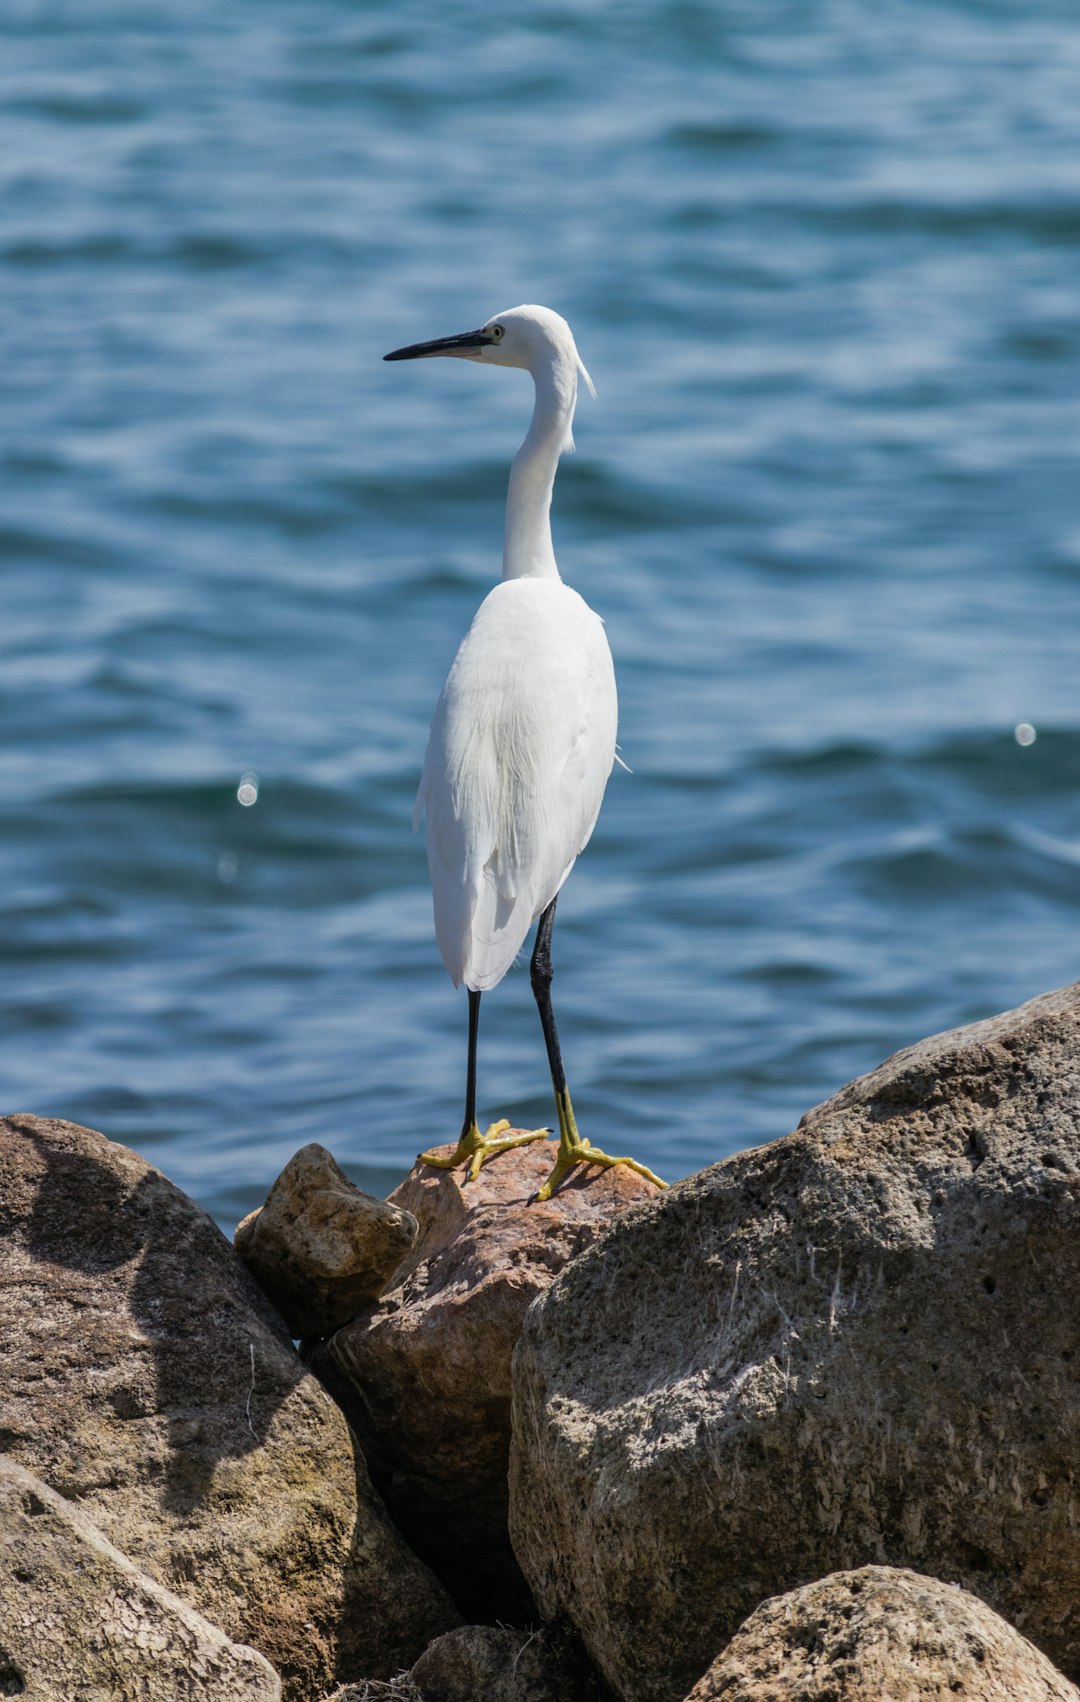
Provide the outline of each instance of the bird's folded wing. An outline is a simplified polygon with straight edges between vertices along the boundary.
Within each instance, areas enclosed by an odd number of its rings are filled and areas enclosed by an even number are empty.
[[[429,856],[439,948],[453,980],[481,991],[498,983],[519,952],[532,921],[555,896],[592,832],[613,760],[617,710],[610,654],[600,621],[580,603],[584,616],[550,642],[537,642],[534,608],[532,629],[508,634],[504,617],[497,632],[484,630],[482,609],[459,652],[436,711],[417,805],[427,811]]]

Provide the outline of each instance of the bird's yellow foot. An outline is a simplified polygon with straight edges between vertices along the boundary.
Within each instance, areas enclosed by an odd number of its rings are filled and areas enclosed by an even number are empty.
[[[502,1135],[511,1126],[506,1118],[490,1125],[485,1133],[481,1134],[475,1122],[463,1132],[453,1152],[447,1155],[431,1151],[420,1154],[420,1161],[435,1167],[451,1169],[463,1163],[467,1164],[466,1182],[474,1180],[484,1162],[494,1155],[548,1136],[552,1132],[545,1128],[529,1131],[519,1131],[510,1136]]]
[[[626,1156],[614,1157],[592,1147],[588,1139],[579,1135],[568,1091],[555,1094],[560,1128],[559,1152],[554,1168],[535,1196],[538,1201],[548,1200],[566,1175],[579,1163],[595,1164],[607,1168],[622,1164],[662,1188],[668,1187],[666,1183],[641,1162]]]

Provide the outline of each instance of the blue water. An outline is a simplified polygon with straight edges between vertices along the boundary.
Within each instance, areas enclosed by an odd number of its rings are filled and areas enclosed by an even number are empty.
[[[506,471],[532,401],[526,377],[448,362],[384,367],[387,348],[462,329],[519,300],[548,302],[569,317],[597,385],[556,488],[556,545],[564,574],[605,617],[619,672],[623,753],[594,838],[560,900],[555,998],[583,1130],[676,1176],[789,1129],[804,1109],[899,1046],[1080,976],[1080,13],[1045,0],[565,2],[512,10],[484,3],[198,0],[161,8],[120,0],[8,0],[0,13],[0,1002],[0,1097],[7,1108],[73,1117],[134,1145],[230,1223],[302,1141],[324,1141],[365,1186],[388,1189],[421,1146],[458,1132],[466,1013],[437,959],[423,853],[409,822],[430,712],[455,645],[498,568]],[[544,1057],[524,972],[483,1001],[480,1115],[551,1121]]]

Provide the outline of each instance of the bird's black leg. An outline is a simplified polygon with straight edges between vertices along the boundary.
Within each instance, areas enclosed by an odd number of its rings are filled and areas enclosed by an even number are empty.
[[[557,900],[557,896],[541,914],[530,966],[530,978],[533,993],[537,1003],[547,1051],[553,1086],[557,1099],[566,1092],[566,1079],[550,993],[554,973],[551,955],[551,944]]]
[[[557,898],[553,900],[540,917],[530,969],[531,985],[537,1003],[547,1051],[559,1122],[559,1151],[555,1167],[537,1193],[537,1200],[548,1200],[565,1175],[579,1163],[592,1163],[605,1167],[622,1164],[663,1187],[664,1183],[648,1168],[632,1158],[614,1158],[592,1147],[589,1140],[579,1134],[567,1085],[550,992],[554,972],[551,954],[551,945]]]
[[[468,988],[468,1048],[465,1108],[462,1131],[462,1139],[476,1122],[476,1073],[479,1012],[481,993]]]
[[[485,1160],[499,1152],[545,1137],[550,1131],[543,1129],[505,1134],[510,1126],[506,1118],[492,1124],[482,1136],[476,1122],[476,1093],[477,1051],[480,992],[468,989],[469,1018],[468,1025],[468,1051],[465,1108],[462,1129],[457,1145],[450,1153],[433,1151],[421,1153],[421,1161],[438,1168],[453,1168],[462,1163],[467,1163],[467,1182],[474,1179]]]

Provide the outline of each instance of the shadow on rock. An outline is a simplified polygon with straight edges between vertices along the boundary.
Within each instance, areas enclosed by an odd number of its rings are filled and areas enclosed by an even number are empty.
[[[59,1147],[36,1132],[33,1119],[11,1120],[35,1147],[45,1165],[26,1230],[26,1248],[34,1258],[92,1277],[117,1273],[117,1291],[126,1286],[128,1308],[153,1356],[153,1390],[141,1376],[111,1390],[108,1399],[118,1420],[136,1419],[156,1413],[166,1421],[168,1449],[161,1492],[162,1508],[184,1518],[209,1496],[218,1462],[247,1454],[259,1446],[289,1388],[278,1379],[258,1378],[261,1342],[247,1320],[247,1352],[235,1329],[240,1308],[253,1310],[284,1347],[290,1345],[285,1328],[251,1281],[245,1277],[213,1222],[159,1174],[148,1170],[132,1188],[115,1170],[89,1153]],[[228,1281],[222,1281],[224,1263],[229,1264]]]

